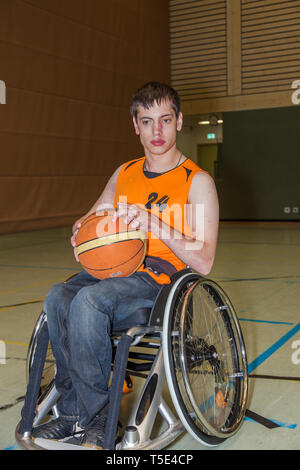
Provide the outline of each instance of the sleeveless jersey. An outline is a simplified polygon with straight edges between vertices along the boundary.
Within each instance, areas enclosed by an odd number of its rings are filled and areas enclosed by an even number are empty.
[[[202,171],[192,160],[186,159],[182,164],[175,168],[162,174],[158,173],[144,172],[145,157],[126,162],[122,167],[117,180],[114,206],[117,207],[117,202],[123,202],[138,205],[155,215],[169,226],[181,234],[192,237],[192,232],[187,223],[186,216],[186,206],[188,199],[189,192],[193,177],[197,172]],[[169,283],[171,275],[178,270],[186,268],[186,266],[168,247],[164,242],[159,239],[150,231],[148,235],[145,263],[137,270],[147,272],[157,283],[162,284]]]

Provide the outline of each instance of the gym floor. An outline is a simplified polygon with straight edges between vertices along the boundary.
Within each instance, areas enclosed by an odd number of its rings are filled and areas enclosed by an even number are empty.
[[[300,249],[300,223],[236,223],[222,222],[220,226],[219,244],[214,268],[209,277],[219,283],[230,297],[240,320],[246,344],[249,366],[249,399],[247,408],[258,415],[258,421],[246,417],[243,426],[237,435],[221,444],[216,450],[300,450],[300,410],[299,405],[300,373],[300,319],[299,315],[300,295],[300,273],[299,269]],[[79,265],[74,261],[69,242],[70,229],[61,228],[0,236],[1,267],[0,276],[0,422],[0,449],[13,450],[18,449],[14,436],[16,424],[19,420],[26,388],[25,377],[25,367],[28,343],[36,321],[41,311],[43,299],[51,286],[78,271]],[[175,450],[211,450],[202,446],[184,432],[169,448]],[[121,415],[128,409],[139,388],[139,379],[135,379],[135,390],[122,398]],[[271,420],[276,427],[269,428],[261,417]]]

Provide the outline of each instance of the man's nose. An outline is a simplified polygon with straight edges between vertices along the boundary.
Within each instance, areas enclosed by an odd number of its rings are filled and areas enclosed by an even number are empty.
[[[154,133],[157,134],[161,134],[162,128],[162,126],[161,121],[157,121],[156,123],[154,120]]]

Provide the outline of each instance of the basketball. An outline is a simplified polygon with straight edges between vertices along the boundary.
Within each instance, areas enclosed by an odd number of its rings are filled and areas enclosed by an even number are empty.
[[[125,277],[134,273],[142,264],[145,256],[146,248],[146,234],[140,230],[131,229],[124,221],[124,216],[119,217],[116,221],[113,221],[114,210],[110,210],[92,214],[84,220],[77,233],[75,250],[81,265],[89,274],[99,279],[118,277]]]

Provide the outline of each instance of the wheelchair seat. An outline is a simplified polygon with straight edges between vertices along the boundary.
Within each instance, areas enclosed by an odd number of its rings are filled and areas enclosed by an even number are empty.
[[[119,334],[127,330],[133,326],[137,326],[148,325],[157,326],[161,324],[163,320],[164,310],[165,304],[168,296],[170,292],[171,287],[177,279],[181,277],[183,274],[192,273],[192,271],[190,268],[186,268],[186,269],[179,271],[174,274],[170,276],[171,281],[170,284],[163,284],[160,288],[157,296],[152,307],[153,308],[142,308],[135,311],[130,315],[129,315],[124,322],[120,322],[116,325],[114,327],[112,334]]]
[[[147,308],[132,312],[125,322],[117,325],[112,333],[113,355],[109,410],[104,443],[104,449],[130,450],[164,449],[185,430],[202,445],[212,447],[233,436],[240,429],[246,410],[248,374],[246,353],[242,333],[233,306],[224,291],[214,282],[189,269],[185,269],[174,274],[170,283],[161,287],[152,309]],[[27,364],[28,385],[21,420],[16,429],[16,439],[21,447],[27,449],[72,449],[71,444],[31,438],[31,430],[51,414],[59,417],[56,405],[59,395],[55,388],[55,362],[53,358],[48,359],[49,341],[46,315],[42,312],[34,330],[29,347]],[[115,439],[122,397],[122,389],[126,374],[135,375],[146,380],[125,428],[122,440],[116,444]],[[167,424],[167,429],[157,436],[152,438],[152,431],[158,412]],[[171,408],[163,397],[163,388],[166,381],[171,395]],[[52,377],[47,378],[48,368],[52,369]]]
[[[135,311],[128,316],[125,321],[119,321],[117,325],[114,325],[112,333],[112,335],[116,335],[120,334],[125,331],[127,331],[130,327],[138,325],[140,326],[148,324],[149,318],[151,314],[151,308],[142,308]]]

